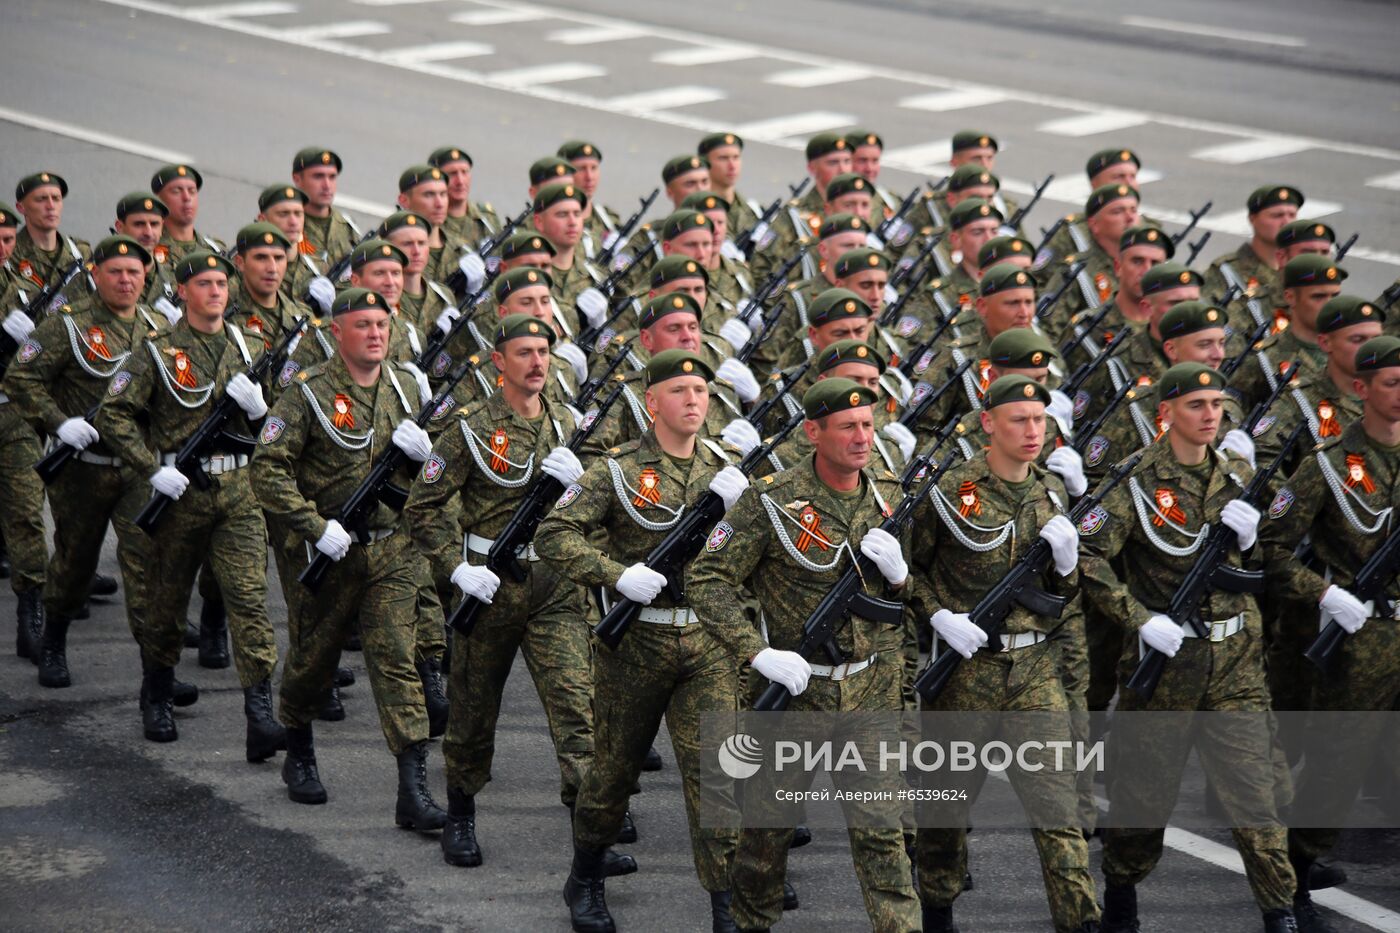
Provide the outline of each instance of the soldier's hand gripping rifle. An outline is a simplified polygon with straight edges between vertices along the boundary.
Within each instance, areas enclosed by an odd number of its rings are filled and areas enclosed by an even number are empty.
[[[1372,617],[1391,618],[1395,615],[1392,603],[1385,595],[1385,590],[1400,572],[1400,527],[1396,527],[1370,556],[1355,575],[1348,591],[1362,602],[1373,602]],[[1329,621],[1303,655],[1324,674],[1328,672],[1337,651],[1341,648],[1347,633],[1335,619]]]
[[[524,221],[532,210],[532,206],[528,204],[517,216],[508,218],[497,233],[478,243],[475,252],[490,268],[489,258],[513,233]],[[451,291],[460,304],[468,296],[469,288],[466,272],[458,266],[447,278],[443,284]],[[481,287],[473,296],[480,295],[499,272],[499,263]]]
[[[785,197],[779,196],[766,206],[753,226],[734,237],[734,244],[745,256],[750,262],[757,247],[757,239],[766,232],[770,223],[785,202]],[[799,197],[812,179],[808,176],[795,186],[788,186],[792,198]]]

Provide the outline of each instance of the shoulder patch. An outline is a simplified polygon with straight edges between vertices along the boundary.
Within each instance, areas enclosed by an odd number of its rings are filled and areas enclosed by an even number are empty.
[[[1251,431],[1252,437],[1259,437],[1269,430],[1277,420],[1275,416],[1271,415],[1264,415]]]
[[[447,413],[455,407],[457,403],[453,395],[449,393],[442,400],[430,416],[431,421],[439,420],[447,415]]]
[[[720,521],[715,526],[707,539],[706,548],[707,552],[717,552],[723,549],[733,535],[734,529],[730,524],[724,521]]]
[[[1268,514],[1271,519],[1277,519],[1285,515],[1295,500],[1295,494],[1287,487],[1282,487],[1270,505]]]
[[[1072,405],[1073,417],[1077,420],[1081,418],[1087,410],[1092,399],[1090,393],[1085,389],[1080,389],[1074,396]]]
[[[1101,462],[1109,449],[1110,445],[1109,439],[1103,435],[1095,435],[1091,440],[1086,452],[1085,463],[1090,466],[1095,466]]]
[[[921,322],[919,318],[911,315],[905,315],[900,317],[896,325],[896,333],[901,337],[905,338],[909,337],[918,331],[921,326]]]
[[[287,360],[278,378],[278,384],[282,387],[287,387],[292,379],[301,368],[299,364],[292,360]]]
[[[282,434],[286,426],[285,421],[277,417],[273,416],[268,418],[264,425],[260,435],[260,442],[264,445],[269,445],[275,442]]]
[[[445,469],[445,460],[439,455],[434,452],[424,463],[422,471],[422,478],[425,484],[430,484],[435,483],[442,475]]]
[[[131,380],[131,376],[130,372],[124,370],[115,374],[109,385],[108,394],[114,397],[120,395],[126,388]]]
[[[434,358],[431,368],[431,374],[435,377],[440,377],[446,372],[451,362],[451,357],[445,352],[439,352]]]
[[[1091,536],[1101,529],[1109,516],[1108,510],[1101,504],[1096,506],[1087,513],[1081,521],[1078,527],[1079,535],[1084,536]]]
[[[20,363],[26,363],[37,357],[42,351],[42,345],[35,339],[31,336],[19,349],[16,356]]]
[[[563,493],[556,502],[555,507],[556,510],[561,510],[566,508],[576,500],[582,491],[582,487],[579,483],[574,483],[565,489]]]

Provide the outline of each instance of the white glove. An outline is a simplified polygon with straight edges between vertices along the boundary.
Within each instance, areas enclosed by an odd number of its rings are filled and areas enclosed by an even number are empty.
[[[1051,548],[1056,572],[1061,576],[1067,576],[1075,570],[1078,562],[1078,551],[1079,539],[1078,532],[1074,525],[1064,515],[1056,515],[1040,528],[1039,536],[1047,541]]]
[[[460,313],[459,309],[453,306],[449,306],[442,311],[436,319],[435,323],[438,329],[445,335],[450,333],[454,322],[460,317]]]
[[[602,248],[605,250],[611,249],[617,241],[619,236],[618,231],[614,230],[610,230],[602,239]]]
[[[753,658],[751,663],[754,670],[769,680],[784,687],[794,696],[800,695],[805,689],[811,675],[811,665],[797,652],[765,648]]]
[[[1064,446],[1053,451],[1047,458],[1045,464],[1047,469],[1059,475],[1063,480],[1067,491],[1071,496],[1078,497],[1084,494],[1087,489],[1087,480],[1084,473],[1082,458],[1072,447]]]
[[[1320,607],[1349,634],[1353,634],[1364,625],[1370,614],[1366,604],[1358,600],[1352,593],[1334,584],[1326,590],[1320,602]]]
[[[1067,425],[1073,425],[1073,402],[1065,393],[1057,389],[1050,390],[1051,402],[1046,408],[1046,414]]]
[[[569,363],[579,383],[585,382],[588,376],[587,357],[583,350],[575,344],[568,342],[557,344],[553,352]]]
[[[614,589],[625,598],[644,605],[649,605],[665,588],[667,581],[665,576],[639,562],[628,567],[624,570],[615,584]]]
[[[1138,630],[1143,643],[1169,657],[1174,657],[1181,647],[1184,637],[1184,629],[1165,614],[1155,614]]]
[[[1251,436],[1243,430],[1237,428],[1229,431],[1221,440],[1219,447],[1222,451],[1231,451],[1241,456],[1248,461],[1252,469],[1255,465],[1255,445]]]
[[[99,439],[99,434],[93,426],[82,418],[75,417],[66,419],[58,427],[56,433],[60,441],[68,446],[80,451]]]
[[[892,285],[886,284],[883,295],[886,308],[897,301],[899,297],[898,291]]]
[[[1257,531],[1261,516],[1258,510],[1240,498],[1226,503],[1221,512],[1221,521],[1236,532],[1241,552],[1248,551],[1257,541]]]
[[[591,327],[599,327],[606,318],[609,305],[607,298],[596,288],[590,287],[579,294],[576,300],[576,307],[585,317]]]
[[[427,376],[421,369],[411,363],[405,365],[410,371],[414,379],[419,392],[420,404],[426,404],[434,395]]]
[[[720,470],[711,481],[708,488],[720,496],[724,503],[726,510],[731,509],[744,490],[750,485],[748,477],[735,466],[729,465]]]
[[[869,529],[861,540],[860,549],[862,554],[874,562],[889,583],[896,586],[903,583],[908,577],[908,567],[897,539],[886,531],[878,527]]]
[[[744,456],[762,443],[762,439],[756,428],[745,419],[734,419],[721,430],[721,439],[736,448]]]
[[[416,462],[425,462],[430,455],[432,447],[430,438],[426,431],[411,419],[403,419],[395,428],[392,437],[393,444],[397,447],[408,457]]]
[[[866,234],[866,244],[869,248],[877,250],[884,250],[885,244],[875,232],[872,231]]]
[[[162,313],[173,328],[181,319],[182,315],[179,309],[167,298],[163,296],[155,301],[153,307]]]
[[[966,659],[970,659],[976,651],[987,643],[988,639],[986,632],[970,621],[968,613],[955,613],[947,609],[940,609],[930,619],[930,623],[935,632],[950,647]]]
[[[0,326],[18,345],[26,341],[35,327],[33,320],[21,309],[16,308],[9,313]]]
[[[167,465],[161,467],[150,477],[149,482],[157,492],[173,500],[177,500],[183,495],[189,484],[188,478],[175,467]]]
[[[756,400],[760,393],[760,388],[756,378],[745,364],[734,358],[728,358],[722,361],[716,372],[717,378],[730,382],[734,386],[736,393],[742,402],[747,404]]]
[[[917,444],[915,436],[907,427],[898,422],[891,422],[882,429],[882,433],[897,444],[903,459],[907,463],[913,457]]]
[[[539,465],[543,471],[566,486],[575,483],[582,475],[584,471],[583,466],[573,451],[565,447],[561,446],[552,449]]]
[[[308,284],[308,292],[320,309],[323,315],[329,314],[335,295],[335,288],[332,282],[324,276],[317,276]]]
[[[226,386],[227,393],[239,406],[250,419],[257,420],[265,416],[268,410],[261,388],[250,380],[245,373],[239,372],[230,379]]]
[[[473,597],[486,604],[490,604],[500,584],[500,578],[488,568],[483,566],[474,566],[464,561],[454,569],[449,581],[468,596]]]
[[[730,318],[723,323],[719,330],[719,336],[731,345],[732,350],[736,352],[743,347],[752,336],[752,330],[743,322],[736,318]]]
[[[333,561],[339,561],[347,555],[352,542],[350,535],[337,520],[332,519],[327,522],[326,529],[315,544],[316,550],[326,555]]]
[[[768,222],[759,222],[753,229],[750,238],[750,242],[761,247],[770,230]]]
[[[736,246],[732,240],[726,238],[722,243],[720,249],[721,255],[733,261],[746,263],[747,259],[743,252]]]
[[[914,388],[912,383],[898,367],[892,366],[886,370],[883,378],[890,379],[893,383],[892,392],[900,404],[907,404],[912,397]],[[886,383],[886,389],[891,388]]]
[[[479,290],[484,281],[486,272],[486,264],[480,255],[473,251],[469,251],[461,257],[458,263],[458,267],[464,275],[469,293],[474,293]]]

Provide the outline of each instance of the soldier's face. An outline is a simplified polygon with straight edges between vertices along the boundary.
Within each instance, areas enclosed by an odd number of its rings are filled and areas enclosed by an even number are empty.
[[[873,412],[871,406],[863,406],[831,414],[817,420],[804,422],[804,429],[815,450],[817,458],[824,461],[837,472],[849,474],[864,468],[869,462],[874,433]]]
[[[227,305],[229,294],[227,275],[223,271],[215,269],[200,274],[189,279],[178,287],[179,296],[190,313],[212,317],[221,316]]]
[[[1400,367],[1387,367],[1373,372],[1368,379],[1353,379],[1353,390],[1363,402],[1367,413],[1371,413],[1385,421],[1392,423],[1400,422]]]
[[[707,383],[702,376],[678,376],[663,381],[647,389],[645,393],[647,407],[656,413],[655,418],[673,433],[688,436],[695,435],[703,423],[708,410],[709,394]]]
[[[970,260],[974,257],[983,245],[997,235],[999,224],[995,219],[989,219],[973,221],[950,233],[949,244],[954,250],[961,250],[962,254]]]
[[[517,313],[526,314],[551,324],[553,320],[553,312],[550,290],[543,285],[519,289],[511,293],[498,307],[498,314],[503,318],[508,315]]]
[[[1282,203],[1268,207],[1249,216],[1249,220],[1257,237],[1264,243],[1274,243],[1280,228],[1297,219],[1298,207],[1290,203]]]
[[[428,232],[419,226],[413,227],[401,227],[388,236],[388,241],[404,252],[408,260],[405,270],[407,274],[421,274],[426,267],[430,256],[430,248]]]
[[[310,204],[318,208],[330,208],[337,193],[339,171],[333,164],[312,166],[292,174],[293,184],[307,195]]]
[[[550,265],[550,254],[545,252],[518,254],[510,260],[501,262],[503,271],[508,271],[513,268],[525,266],[544,269]]]
[[[1315,327],[1317,316],[1323,306],[1331,299],[1341,294],[1342,289],[1340,283],[1315,286],[1302,286],[1283,289],[1283,296],[1291,311],[1291,317],[1295,320],[1300,320],[1310,329]]]
[[[1223,392],[1215,389],[1201,389],[1174,400],[1159,403],[1159,412],[1164,426],[1169,426],[1173,434],[1192,446],[1203,446],[1214,442],[1222,419],[1223,401]]]
[[[851,213],[869,222],[871,218],[872,200],[870,195],[862,192],[852,192],[840,196],[828,202],[829,213]]]
[[[92,275],[100,299],[112,309],[123,312],[137,305],[144,286],[145,269],[140,259],[134,256],[125,257],[120,256],[109,259],[93,268]]]
[[[884,310],[885,287],[888,282],[888,272],[881,268],[867,268],[836,282],[838,286],[851,290],[861,297],[877,315]]]
[[[16,244],[17,234],[17,228],[9,226],[0,226],[0,262],[6,261],[12,253]]]
[[[1086,225],[1093,236],[1101,241],[1113,242],[1121,239],[1123,233],[1129,228],[1137,224],[1139,217],[1137,201],[1130,197],[1122,197],[1108,203],[1086,221]]]
[[[663,242],[663,251],[664,255],[684,255],[694,260],[703,267],[710,267],[714,262],[714,240],[710,225],[706,223],[705,225],[692,228]]]
[[[817,350],[823,349],[838,341],[848,339],[866,341],[870,328],[870,319],[862,316],[852,316],[839,318],[817,326],[808,326],[808,336]]]
[[[124,219],[115,221],[114,228],[117,232],[131,236],[149,250],[155,247],[159,240],[163,229],[163,217],[157,213],[131,213]]]
[[[24,218],[27,225],[39,230],[57,230],[61,220],[64,199],[60,188],[55,185],[43,185],[31,191],[22,199],[16,202],[16,208]]]
[[[174,179],[161,188],[158,197],[167,205],[170,219],[182,225],[193,224],[197,216],[199,197],[199,190],[193,179],[187,177]]]
[[[427,180],[400,194],[398,201],[403,208],[423,215],[435,228],[441,225],[446,219],[448,210],[447,182],[439,180]]]
[[[818,379],[835,378],[842,378],[849,379],[864,387],[876,392],[877,396],[881,394],[881,387],[879,381],[879,371],[870,365],[862,362],[848,362],[840,364],[818,377]]]
[[[808,161],[808,171],[813,177],[817,190],[824,193],[830,182],[838,175],[852,171],[852,159],[849,149],[841,149],[826,154],[816,159]]]
[[[1137,187],[1139,169],[1134,162],[1118,163],[1097,173],[1090,181],[1091,190],[1107,185],[1124,184],[1136,189]]]
[[[305,211],[303,205],[295,200],[271,205],[259,217],[273,224],[294,244],[299,243],[303,237],[305,225]]]
[[[701,330],[698,319],[687,313],[672,313],[664,316],[651,326],[641,331],[640,338],[644,349],[653,354],[672,349],[682,349],[694,352],[699,350]]]
[[[1200,287],[1195,285],[1186,285],[1177,288],[1161,290],[1142,299],[1140,306],[1145,308],[1151,319],[1155,322],[1160,322],[1162,316],[1179,303],[1191,300],[1198,300],[1200,296]]]
[[[555,203],[542,212],[535,214],[536,228],[557,247],[572,247],[578,243],[583,231],[583,209],[577,200],[566,199]]]
[[[950,160],[950,166],[955,168],[968,163],[976,163],[990,170],[994,167],[996,150],[988,145],[984,147],[972,147],[955,152]]]
[[[984,297],[978,297],[976,306],[977,312],[982,318],[988,337],[994,337],[1008,329],[1029,327],[1034,319],[1035,305],[1035,291],[1029,288],[1012,288]]]
[[[548,372],[550,355],[548,340],[543,337],[519,337],[507,341],[492,353],[492,361],[502,376],[505,384],[524,394],[536,394],[543,389]]]
[[[712,241],[716,252],[727,237],[727,213],[723,210],[718,209],[714,210],[705,210],[705,215],[709,220],[712,233]]]
[[[388,352],[390,328],[390,317],[386,311],[368,309],[339,314],[331,322],[331,331],[339,346],[341,355],[352,364],[362,367],[372,366],[383,362]]]
[[[1318,335],[1318,346],[1329,356],[1331,364],[1347,377],[1355,376],[1355,358],[1360,347],[1368,340],[1381,335],[1383,325],[1377,321],[1357,324]]]
[[[859,145],[853,150],[852,163],[852,170],[861,175],[873,183],[877,181],[881,168],[881,161],[882,149],[876,145]]]
[[[1024,463],[1034,462],[1039,456],[1044,444],[1046,425],[1045,407],[1040,401],[1032,399],[1027,401],[1007,402],[981,413],[982,426],[989,439],[991,447],[1008,460]]]
[[[709,174],[713,185],[726,190],[736,185],[742,170],[742,150],[736,145],[725,145],[711,150],[707,157],[710,162]]]
[[[268,246],[261,246],[245,250],[234,256],[234,263],[245,286],[254,295],[265,299],[276,294],[284,279],[288,263],[288,252],[275,244]]]
[[[465,161],[455,161],[442,166],[441,170],[446,180],[449,203],[454,206],[461,206],[469,200],[472,180],[472,166]]]
[[[694,299],[699,307],[704,308],[708,297],[706,282],[702,277],[688,277],[672,280],[651,291],[648,297],[654,297],[655,295],[676,292],[688,295]]]
[[[571,160],[574,169],[574,182],[589,196],[591,200],[600,183],[601,175],[601,163],[599,159],[588,157]]]
[[[866,233],[862,230],[852,230],[827,237],[818,243],[818,253],[821,259],[829,266],[833,265],[840,257],[851,250],[864,246],[866,242]]]
[[[1115,276],[1118,280],[1120,288],[1129,295],[1140,295],[1139,286],[1143,275],[1154,266],[1167,260],[1165,250],[1152,245],[1138,245],[1122,251],[1114,263]]]
[[[366,288],[378,292],[393,307],[397,307],[403,292],[404,267],[394,259],[382,259],[366,263],[351,274],[351,284],[356,287]]]
[[[710,187],[710,178],[708,169],[702,166],[677,176],[666,184],[666,191],[675,206],[679,209],[680,204],[686,197],[695,192],[705,190]]]
[[[1173,365],[1183,362],[1201,363],[1217,370],[1225,358],[1226,348],[1226,335],[1223,328],[1209,328],[1182,337],[1164,341],[1163,346],[1164,352]]]

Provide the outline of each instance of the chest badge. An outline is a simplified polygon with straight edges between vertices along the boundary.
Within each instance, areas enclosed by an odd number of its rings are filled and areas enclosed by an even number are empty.
[[[100,327],[94,326],[87,331],[87,341],[88,347],[86,355],[90,362],[99,359],[111,361],[111,354],[106,342],[105,335]]]
[[[1336,412],[1335,407],[1329,400],[1323,400],[1318,405],[1317,414],[1319,422],[1318,433],[1320,437],[1341,436],[1341,429],[1336,419]],[[1348,455],[1348,464],[1350,462],[1353,455]]]
[[[831,547],[831,543],[820,529],[821,518],[810,505],[804,505],[798,516],[798,520],[803,529],[797,540],[795,545],[799,552],[806,553],[815,543],[823,552]]]
[[[982,508],[976,486],[973,481],[965,481],[959,487],[958,493],[959,501],[959,514],[965,518],[971,515],[981,515]]]
[[[1181,508],[1175,493],[1171,488],[1159,487],[1156,491],[1154,496],[1158,511],[1152,520],[1154,526],[1161,527],[1168,521],[1180,526],[1184,526],[1186,522],[1186,514]]]
[[[633,503],[638,509],[660,503],[659,481],[660,477],[656,470],[651,468],[641,470],[638,480],[638,494],[633,498]]]
[[[353,429],[355,425],[352,400],[346,395],[337,393],[333,402],[334,413],[332,417],[332,422],[335,427],[342,430]]]
[[[178,384],[186,388],[194,388],[196,384],[196,379],[191,361],[188,355],[181,351],[176,351],[174,357],[175,379]]]
[[[1373,480],[1369,476],[1365,468],[1364,454],[1346,454],[1347,475],[1344,483],[1349,490],[1359,486],[1365,494],[1372,494],[1376,488]]]
[[[491,469],[495,472],[504,474],[509,466],[504,456],[510,447],[510,439],[505,430],[498,428],[491,436],[489,443],[492,454],[490,465]]]

